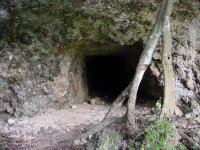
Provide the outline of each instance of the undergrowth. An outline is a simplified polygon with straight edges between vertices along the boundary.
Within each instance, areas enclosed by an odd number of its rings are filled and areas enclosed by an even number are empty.
[[[130,142],[128,145],[128,150],[133,150],[137,149],[146,150],[184,150],[187,148],[179,142],[178,135],[175,128],[173,127],[168,118],[162,118],[164,119],[157,118],[157,119],[152,122],[151,122],[149,126],[145,127],[139,131],[138,136],[131,141]]]

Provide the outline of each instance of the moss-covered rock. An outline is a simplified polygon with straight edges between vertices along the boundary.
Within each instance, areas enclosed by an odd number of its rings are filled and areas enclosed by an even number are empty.
[[[95,138],[95,136],[92,137],[89,141],[87,145],[87,150],[119,150],[120,147],[122,142],[122,136],[118,134],[115,130],[108,129],[104,129],[100,135],[99,134],[99,138]]]

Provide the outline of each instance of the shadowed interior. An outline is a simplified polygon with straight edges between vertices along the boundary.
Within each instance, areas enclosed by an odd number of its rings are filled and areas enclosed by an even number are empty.
[[[131,66],[129,66],[125,57],[113,56],[91,56],[86,59],[86,71],[88,84],[89,94],[91,96],[108,97],[112,99],[119,95],[124,88],[129,84],[131,80],[133,75],[133,71],[131,70]]]
[[[133,46],[127,50],[121,51],[123,53],[118,53],[107,55],[98,55],[86,56],[85,59],[86,75],[87,79],[88,95],[91,97],[98,97],[107,98],[107,101],[112,102],[132,80],[137,64],[142,51],[142,45],[135,45],[137,46]],[[144,99],[156,99],[160,97],[156,95],[156,97],[151,94],[153,89],[151,89],[151,85],[156,84],[156,88],[160,88],[160,89],[155,89],[158,91],[158,95],[162,95],[162,91],[160,87],[158,86],[158,82],[153,76],[149,76],[152,74],[147,70],[141,83],[138,93],[138,97],[142,97],[141,103],[142,102],[144,102]],[[156,81],[152,82],[151,79]],[[141,100],[137,100],[138,103]]]

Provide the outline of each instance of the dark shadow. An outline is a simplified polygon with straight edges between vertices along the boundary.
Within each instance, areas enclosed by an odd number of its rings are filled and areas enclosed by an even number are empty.
[[[98,97],[107,98],[108,102],[113,102],[113,101],[126,87],[131,81],[135,72],[136,67],[142,51],[143,47],[141,43],[136,43],[136,44],[130,47],[126,47],[126,48],[109,55],[98,55],[86,56],[85,59],[85,63],[86,75],[87,79],[88,95],[91,97]],[[137,102],[139,102],[143,103],[145,99],[156,99],[157,97],[156,98],[151,94],[153,89],[151,89],[153,84],[155,84],[156,88],[158,88],[158,95],[162,95],[162,91],[160,87],[158,86],[158,82],[154,76],[151,76],[151,73],[147,70],[138,91],[138,97],[142,97],[137,100]]]
[[[130,64],[127,63],[127,61],[126,57],[114,56],[92,56],[86,58],[86,70],[87,78],[89,93],[90,96],[109,97],[111,99],[113,99],[117,97],[126,86],[130,83],[133,76],[133,71],[129,68],[131,68]]]

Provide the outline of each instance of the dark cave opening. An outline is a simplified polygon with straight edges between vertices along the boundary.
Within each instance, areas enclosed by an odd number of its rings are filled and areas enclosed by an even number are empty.
[[[117,97],[121,92],[131,81],[133,74],[133,72],[128,68],[126,59],[124,57],[116,56],[91,56],[86,59],[86,68],[88,87],[90,97],[91,96],[106,97],[110,97],[108,98],[113,99]]]
[[[139,58],[142,51],[142,45],[138,45],[127,48],[117,53],[106,55],[96,55],[86,56],[85,59],[85,64],[88,92],[89,97],[100,97],[102,98],[107,97],[107,102],[113,102],[114,100],[131,81],[133,77]],[[140,97],[137,101],[138,103],[142,103],[146,102],[145,99],[148,100],[156,99],[162,96],[162,91],[157,80],[154,76],[152,76],[150,71],[148,69],[144,76],[138,91],[138,97]],[[156,94],[152,94],[156,91]],[[154,86],[153,88],[151,87]]]

